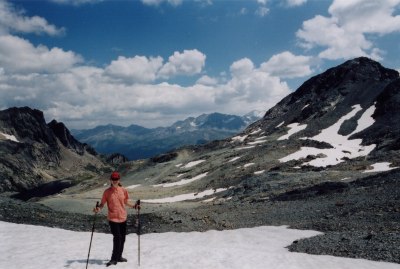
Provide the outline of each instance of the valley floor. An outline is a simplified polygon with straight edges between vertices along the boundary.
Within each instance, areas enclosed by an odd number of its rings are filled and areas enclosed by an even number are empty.
[[[392,171],[361,179],[349,184],[340,184],[331,186],[318,191],[314,187],[289,191],[276,195],[265,196],[255,195],[240,195],[229,200],[222,201],[218,200],[205,203],[196,201],[162,204],[143,204],[141,212],[142,234],[173,232],[184,232],[218,230],[231,230],[269,225],[276,226],[286,225],[295,229],[320,231],[321,235],[293,241],[289,248],[290,251],[347,257],[390,262],[400,264],[400,173],[399,169]],[[9,198],[4,194],[0,196],[0,221],[55,227],[77,231],[90,231],[93,223],[93,215],[89,212],[85,214],[54,210],[46,206],[33,202],[25,202]],[[109,227],[104,215],[99,215],[95,231],[103,233],[109,233]],[[130,211],[128,219],[128,233],[136,233],[135,221],[136,216],[134,211]]]

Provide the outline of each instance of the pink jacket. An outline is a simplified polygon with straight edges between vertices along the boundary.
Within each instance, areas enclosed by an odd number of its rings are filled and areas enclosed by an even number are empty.
[[[114,187],[112,186],[104,191],[100,206],[103,207],[107,202],[108,212],[108,220],[114,222],[120,223],[127,220],[127,213],[125,207],[129,198],[128,193],[126,189],[122,187]]]

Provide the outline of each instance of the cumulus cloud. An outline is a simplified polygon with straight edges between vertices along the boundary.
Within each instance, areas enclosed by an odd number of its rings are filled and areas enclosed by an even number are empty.
[[[6,73],[52,73],[63,72],[82,61],[81,57],[70,51],[65,51],[59,48],[52,48],[50,49],[42,45],[35,47],[28,41],[19,37],[8,35],[0,36],[0,64]]]
[[[148,83],[153,82],[158,78],[168,79],[175,76],[190,76],[200,74],[205,64],[206,55],[195,49],[193,50],[185,50],[181,53],[176,51],[174,54],[169,57],[168,62],[164,63],[164,59],[160,56],[147,58],[146,56],[136,56],[129,58],[120,55],[117,60],[112,61],[105,69],[106,74],[110,76],[124,81],[127,83]]]
[[[154,70],[161,66],[161,59],[141,56],[137,56],[130,58],[120,57],[103,68],[82,65],[78,66],[72,66],[68,69],[58,73],[14,73],[9,70],[0,70],[0,108],[28,105],[43,110],[48,121],[54,118],[67,124],[68,128],[88,128],[103,124],[112,123],[122,125],[128,125],[134,123],[149,127],[165,126],[191,115],[196,115],[218,111],[223,113],[236,114],[244,114],[252,110],[265,110],[271,107],[290,92],[289,88],[285,82],[258,67],[249,59],[243,58],[231,64],[230,73],[226,75],[226,81],[204,75],[192,86],[182,86],[165,82],[152,84],[145,81],[154,79]],[[125,83],[125,77],[116,80],[116,75],[139,76],[139,71],[125,71],[132,68],[134,69],[141,64],[151,69],[152,77],[144,79],[142,83]]]
[[[207,85],[211,85],[209,86],[216,85],[218,84],[218,80],[217,78],[213,78],[206,75],[205,75],[201,77],[196,81],[196,84]]]
[[[168,78],[179,75],[193,75],[201,73],[202,70],[205,65],[206,55],[196,49],[192,50],[184,50],[183,53],[178,52],[174,52],[173,56],[170,56],[168,61],[159,71],[158,75],[163,78]]]
[[[162,57],[152,57],[148,58],[144,56],[136,56],[132,58],[127,58],[120,55],[117,60],[110,62],[112,63],[105,68],[106,74],[116,78],[122,79],[130,83],[132,82],[143,83],[153,82],[156,78],[158,70],[162,67],[163,61]]]
[[[0,109],[15,106],[29,106],[43,110],[48,121],[54,118],[67,124],[68,128],[88,128],[103,124],[112,123],[122,125],[128,125],[134,123],[150,127],[165,126],[190,115],[215,112],[234,114],[244,114],[252,110],[265,110],[269,108],[290,92],[289,87],[273,72],[271,68],[257,67],[249,58],[243,58],[231,64],[229,73],[216,77],[207,76],[204,71],[206,55],[197,49],[175,51],[166,61],[161,57],[136,56],[130,57],[120,56],[103,67],[94,67],[85,63],[82,57],[72,51],[66,51],[60,48],[41,45],[34,45],[26,39],[13,35],[13,33],[43,33],[52,35],[60,33],[60,29],[37,17],[26,17],[22,11],[15,10],[12,5],[0,0]],[[175,76],[190,76],[199,77],[196,83],[190,86],[182,86],[165,82]],[[295,59],[300,60],[293,55],[289,55],[293,64]],[[74,3],[87,2],[82,0]],[[175,1],[176,5],[182,1]]]
[[[0,0],[0,35],[8,34],[8,33],[12,32],[29,33],[55,35],[59,35],[64,33],[65,29],[57,27],[48,23],[44,18],[37,16],[30,17],[26,16],[24,10],[20,10],[16,9],[13,5],[8,2],[4,0]]]
[[[236,61],[230,66],[230,70],[231,74],[235,77],[243,77],[248,75],[252,73],[255,67],[253,63],[250,59],[246,58],[244,58],[237,61]]]
[[[267,72],[255,67],[254,63],[249,58],[243,58],[233,63],[230,68],[231,75],[231,79],[224,84],[219,86],[216,93],[216,104],[227,104],[237,112],[234,113],[245,113],[245,111],[258,110],[266,110],[274,105],[285,96],[291,92],[288,86],[285,82],[281,81],[279,77],[272,76]]]
[[[400,2],[400,0],[384,0],[380,1],[370,0],[335,0],[329,8],[330,17],[318,15],[311,19],[304,22],[302,27],[296,34],[304,48],[310,49],[317,48],[323,48],[318,57],[329,59],[346,59],[361,56],[368,56],[377,60],[381,59],[384,52],[374,46],[372,35],[383,35],[400,31],[400,15],[393,15]]]
[[[260,70],[267,72],[273,76],[276,76],[282,78],[291,78],[304,77],[309,75],[313,73],[313,70],[311,68],[312,61],[312,57],[306,56],[296,56],[290,52],[286,51],[273,56],[266,62],[261,64]]]

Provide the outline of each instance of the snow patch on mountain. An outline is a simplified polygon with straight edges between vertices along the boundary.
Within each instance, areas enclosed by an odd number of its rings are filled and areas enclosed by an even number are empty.
[[[21,142],[19,141],[18,140],[14,135],[9,135],[2,132],[0,132],[0,136],[0,140],[3,140],[1,139],[3,136],[5,140],[8,140],[19,143]]]
[[[380,172],[388,171],[393,169],[400,168],[398,167],[390,167],[391,163],[389,162],[383,162],[379,163],[371,164],[372,168],[371,170],[366,170],[362,173]]]
[[[225,191],[228,189],[226,188],[219,188],[217,189],[211,189],[196,193],[191,193],[183,194],[171,197],[168,197],[157,199],[142,200],[143,202],[150,203],[167,203],[180,202],[190,200],[194,200],[202,198]]]
[[[309,165],[319,167],[325,167],[329,165],[335,165],[344,161],[343,158],[347,158],[351,159],[362,156],[367,156],[376,146],[375,144],[364,146],[361,145],[363,139],[348,139],[352,135],[358,133],[372,125],[374,122],[372,115],[375,110],[375,105],[373,105],[364,112],[357,123],[357,127],[351,134],[344,136],[339,134],[340,126],[347,120],[352,118],[362,109],[360,105],[354,105],[351,112],[340,118],[335,124],[323,130],[317,135],[311,138],[304,138],[307,139],[328,143],[334,147],[330,149],[320,149],[309,147],[303,147],[298,151],[278,160],[281,162],[286,162],[292,160],[298,160],[306,157],[310,155],[319,156],[323,156],[301,165]]]
[[[302,125],[298,123],[293,123],[286,126],[290,128],[290,129],[287,134],[278,138],[278,140],[285,140],[289,138],[292,135],[300,131],[305,129],[307,126],[307,124],[304,124]]]
[[[236,136],[231,138],[231,141],[233,142],[240,141],[238,142],[243,142],[248,136],[249,135],[245,135],[241,136]]]
[[[238,156],[236,157],[235,157],[229,160],[228,162],[233,162],[241,158],[242,157]]]
[[[205,161],[206,160],[196,160],[198,161],[193,161],[186,164],[187,165],[182,166],[182,168],[190,168],[195,166]]]
[[[203,178],[207,176],[208,172],[206,172],[192,178],[184,179],[181,180],[177,182],[168,183],[153,185],[155,187],[170,187],[179,186],[183,185],[188,184],[195,181]]]

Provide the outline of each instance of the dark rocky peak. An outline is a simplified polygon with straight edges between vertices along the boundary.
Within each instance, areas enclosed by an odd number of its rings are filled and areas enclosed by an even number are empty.
[[[335,68],[330,69],[325,73],[329,73],[333,71],[333,73],[337,72],[341,76],[346,77],[347,75],[349,79],[355,79],[353,80],[362,79],[367,79],[372,77],[376,80],[392,80],[399,77],[398,71],[394,70],[383,67],[380,63],[366,57],[360,57],[352,60],[347,61]]]
[[[399,73],[395,70],[389,69],[384,67],[379,63],[363,56],[346,62],[336,67],[329,69],[321,74],[314,77],[305,82],[293,95],[291,101],[294,102],[306,95],[316,95],[322,98],[334,91],[341,95],[348,95],[351,91],[351,86],[355,84],[368,84],[372,82],[379,83],[391,82],[399,77]]]
[[[354,105],[361,105],[362,111],[353,119],[354,123],[363,112],[377,102],[379,95],[381,99],[389,93],[383,94],[386,87],[395,81],[400,78],[398,72],[384,67],[379,63],[364,57],[360,57],[346,62],[309,79],[294,92],[283,99],[275,106],[269,110],[261,121],[257,122],[250,127],[246,132],[250,132],[256,128],[263,128],[268,134],[277,131],[277,126],[282,126],[282,128],[291,123],[309,124],[306,131],[314,130],[307,135],[312,135],[317,131],[332,125],[341,117],[350,112]]]
[[[106,157],[106,161],[108,164],[115,165],[119,165],[128,161],[128,158],[122,154],[118,153],[114,153],[107,156]]]
[[[56,120],[52,120],[48,125],[55,135],[64,146],[82,155],[84,153],[85,145],[76,140],[71,134],[70,132],[65,125],[61,122],[57,122]]]
[[[57,143],[55,138],[52,132],[48,127],[45,121],[44,117],[43,112],[36,109],[32,109],[28,107],[22,107],[20,108],[15,107],[0,111],[0,127],[4,132],[17,137],[19,141],[24,142],[32,143],[33,142],[45,143],[51,146],[57,147]]]
[[[400,127],[398,123],[400,122],[400,77],[388,85],[376,99],[376,109],[372,117],[374,118],[375,122],[373,126],[364,132],[355,137],[363,138],[368,144],[377,144],[377,148],[385,148],[389,150],[400,150]]]

